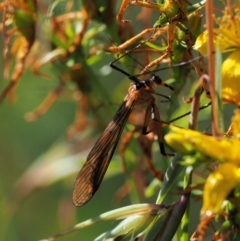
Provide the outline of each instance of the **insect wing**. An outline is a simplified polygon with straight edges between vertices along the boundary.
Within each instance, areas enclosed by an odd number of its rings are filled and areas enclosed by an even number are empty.
[[[105,174],[109,164],[117,145],[124,127],[129,116],[131,111],[131,106],[130,108],[125,105],[125,102],[123,102],[119,109],[117,113],[107,127],[98,140],[89,154],[85,163],[78,175],[75,182],[73,194],[73,202],[75,206],[80,206],[88,202],[97,190]]]

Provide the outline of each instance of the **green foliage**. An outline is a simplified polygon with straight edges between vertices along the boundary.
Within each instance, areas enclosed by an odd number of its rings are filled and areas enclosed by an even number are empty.
[[[199,53],[192,48],[204,25],[203,13],[204,1],[191,5],[186,1],[132,1],[126,6],[135,5],[139,7],[122,11],[133,21],[126,23],[116,23],[116,15],[120,7],[115,1],[73,1],[59,0],[52,3],[31,1],[5,1],[1,2],[3,37],[0,42],[5,58],[1,60],[2,84],[0,88],[0,135],[0,215],[2,222],[0,229],[0,240],[5,241],[40,240],[58,233],[47,240],[73,240],[134,240],[140,237],[147,241],[160,240],[189,240],[199,220],[201,202],[194,201],[202,195],[201,188],[191,191],[192,182],[197,184],[205,182],[204,176],[210,172],[204,166],[215,161],[185,141],[172,146],[183,155],[177,154],[172,158],[161,155],[155,137],[141,135],[144,113],[137,108],[129,118],[131,125],[127,124],[120,139],[119,151],[115,152],[103,182],[91,201],[81,208],[74,207],[71,198],[74,181],[96,140],[110,121],[126,95],[131,80],[122,74],[110,68],[109,63],[113,61],[121,54],[128,53],[115,64],[140,80],[149,78],[153,75],[160,75],[161,79],[174,86],[174,92],[162,86],[156,87],[155,103],[161,115],[163,137],[169,131],[166,122],[189,111],[191,107],[186,102],[195,103],[197,86],[205,87],[199,79],[205,72],[202,57],[194,58]],[[227,210],[231,218],[219,225],[218,233],[226,232],[239,224],[238,208],[235,202],[229,202]],[[196,121],[198,130],[207,130],[211,122],[210,110],[201,110],[199,121],[196,116],[191,115]],[[229,122],[229,108],[222,110],[221,94],[215,96],[221,116],[221,131]],[[148,36],[132,40],[138,33],[154,26],[154,32],[165,30],[155,39]],[[221,53],[217,50],[216,77],[220,84],[216,86],[216,92],[221,93]],[[165,177],[160,182],[149,170],[149,160],[153,161],[154,167]],[[188,128],[188,116],[174,121],[174,125]],[[239,192],[236,187],[233,200],[239,199]],[[144,19],[146,7],[153,11]],[[126,174],[122,170],[122,158],[126,163]],[[154,131],[155,126],[152,120],[148,129]],[[173,150],[165,146],[167,153],[173,154]],[[115,47],[125,42],[128,47]],[[192,104],[193,112],[199,108]],[[165,70],[157,70],[160,64]],[[204,97],[202,103],[210,102]],[[154,63],[148,68],[143,68],[150,63]],[[153,62],[163,56],[160,62]],[[194,91],[193,98],[183,98],[191,96]],[[233,239],[238,240],[236,234]],[[167,99],[171,101],[163,103]]]

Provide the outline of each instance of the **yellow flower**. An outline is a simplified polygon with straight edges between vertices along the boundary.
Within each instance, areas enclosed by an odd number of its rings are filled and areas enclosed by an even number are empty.
[[[240,50],[238,49],[237,49],[229,55],[227,59],[223,62],[222,67],[222,97],[225,102],[227,102],[235,104],[239,106],[240,104]]]
[[[235,5],[231,7],[231,9],[226,8],[223,12],[223,16],[214,19],[218,26],[219,27],[214,29],[214,44],[220,47],[220,52],[232,52],[228,57],[222,64],[222,95],[223,101],[240,105],[240,3],[238,0]],[[203,54],[207,54],[207,39],[208,41],[207,31],[205,31],[196,39],[195,49]]]
[[[240,168],[235,165],[236,164],[228,163],[223,163],[213,172],[209,175],[207,179],[204,187],[203,196],[203,206],[201,212],[201,216],[206,216],[204,215],[210,216],[213,214],[219,213],[219,212],[224,201],[233,188],[240,182]]]
[[[203,215],[212,215],[221,211],[221,207],[231,190],[235,188],[240,181],[240,113],[240,109],[237,109],[233,118],[230,130],[228,132],[233,135],[231,138],[225,137],[218,137],[208,136],[199,132],[191,130],[187,130],[172,126],[171,127],[172,132],[166,135],[165,138],[166,142],[174,149],[185,155],[192,155],[198,153],[204,154],[206,160],[213,161],[213,160],[220,161],[219,167],[210,174],[206,181],[203,192],[203,205],[201,213]]]
[[[235,114],[233,118],[232,117],[232,122],[230,126],[228,132],[227,130],[227,135],[232,135],[234,138],[239,139],[240,139],[240,110],[239,108],[235,110]]]
[[[166,142],[173,148],[179,152],[183,154],[187,154],[187,153],[191,154],[195,149],[195,152],[199,152],[211,158],[211,159],[221,161],[221,162],[228,161],[240,166],[240,148],[239,150],[240,143],[240,139],[231,138],[233,139],[225,138],[217,138],[212,136],[208,136],[199,132],[191,130],[182,129],[171,125],[171,128],[174,132],[166,135],[165,138]]]

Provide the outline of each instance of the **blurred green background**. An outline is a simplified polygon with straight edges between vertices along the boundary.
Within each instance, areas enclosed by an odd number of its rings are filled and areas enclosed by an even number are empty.
[[[65,230],[79,222],[98,215],[104,212],[130,203],[147,202],[156,200],[157,192],[150,198],[145,198],[137,196],[135,191],[130,191],[131,195],[121,200],[116,199],[116,193],[128,179],[122,172],[121,162],[118,153],[114,156],[104,180],[96,194],[91,201],[81,208],[74,207],[71,200],[72,191],[75,179],[89,152],[94,143],[111,119],[125,96],[130,82],[125,76],[107,67],[117,56],[105,52],[101,49],[91,56],[87,58],[89,49],[100,44],[114,44],[118,45],[122,42],[117,36],[119,30],[113,14],[111,25],[105,19],[98,16],[93,18],[86,32],[86,37],[94,33],[94,38],[88,37],[83,42],[82,48],[77,50],[75,54],[69,57],[71,61],[80,62],[84,65],[85,73],[90,84],[90,90],[87,94],[90,106],[87,116],[89,120],[88,126],[70,140],[66,140],[66,134],[69,127],[74,121],[78,106],[74,98],[76,83],[68,82],[66,87],[57,100],[47,113],[33,122],[27,122],[25,118],[26,114],[34,109],[43,101],[47,94],[59,85],[63,69],[67,67],[66,61],[48,64],[44,71],[52,76],[49,80],[32,73],[30,66],[25,71],[18,85],[15,102],[11,103],[6,99],[0,106],[0,215],[1,220],[0,231],[0,241],[29,241],[42,239]],[[92,240],[103,232],[116,225],[116,221],[99,224],[58,239],[60,240]],[[192,94],[195,87],[190,85],[187,90],[183,90],[180,96],[174,99],[173,108],[177,111],[170,114],[175,117],[180,113],[184,113],[190,109],[190,105],[182,105],[182,96]],[[131,8],[126,18],[131,18],[135,33],[140,32],[142,27],[141,22],[133,18],[139,12],[141,8]],[[127,159],[135,161],[138,155],[138,144],[134,141],[127,150]],[[156,103],[161,106],[161,116],[163,120],[171,117],[166,115],[169,103],[161,103],[161,98],[156,96]],[[208,117],[204,115],[208,110],[202,112],[200,120],[203,124],[203,129],[210,125]],[[138,72],[140,67],[126,60],[125,64],[129,72],[135,68]],[[113,13],[117,12],[120,2],[112,1]],[[2,74],[0,86],[1,91],[6,87],[7,83]],[[65,7],[66,1],[61,5],[60,0],[55,12],[59,12]],[[170,79],[168,70],[160,73],[163,79]],[[80,9],[83,3],[74,2],[73,10]],[[187,127],[187,117],[176,124]],[[1,56],[0,72],[3,73],[5,61]],[[171,95],[169,90],[158,88],[158,92]],[[150,21],[152,25],[158,15],[154,11]],[[158,146],[154,145],[154,153],[159,153]],[[166,169],[167,164],[162,161],[161,168]],[[199,219],[195,219],[192,224],[195,228]],[[3,50],[3,41],[1,37],[0,46]],[[135,164],[129,164],[133,170]],[[49,51],[53,46],[49,44]]]
[[[33,74],[29,65],[21,78],[16,93],[16,98],[14,102],[10,102],[6,99],[1,103],[0,112],[0,208],[1,223],[0,228],[0,241],[16,241],[39,240],[67,229],[79,222],[120,206],[131,203],[128,197],[120,204],[113,198],[119,188],[124,184],[125,178],[122,172],[121,164],[119,156],[114,157],[100,189],[89,203],[80,208],[73,207],[71,199],[74,181],[90,150],[97,138],[107,125],[126,94],[129,83],[126,77],[108,68],[108,64],[116,58],[112,55],[99,51],[94,57],[93,63],[87,63],[93,84],[93,90],[90,97],[96,101],[101,102],[97,111],[101,112],[101,119],[96,119],[94,111],[88,111],[88,117],[93,123],[70,141],[65,138],[69,126],[73,123],[78,106],[74,98],[75,84],[68,83],[67,87],[47,113],[33,122],[27,122],[25,117],[27,113],[33,110],[42,102],[49,92],[58,86],[63,66],[60,62],[47,65],[43,72],[50,74],[53,77],[49,80]],[[116,222],[107,222],[58,239],[62,240],[92,240],[104,231],[108,230]],[[91,43],[87,43],[84,47],[84,51],[88,51],[89,45],[93,46],[100,41],[110,43],[115,41],[104,22],[93,20],[87,33],[98,31],[96,39],[91,39]],[[6,61],[1,57],[0,67],[2,72],[0,88],[2,92],[9,82],[3,76],[4,65]],[[67,1],[62,6],[60,2],[56,11],[63,9]],[[75,10],[81,8],[81,3],[75,3]],[[107,99],[111,100],[110,106],[105,106]],[[119,3],[114,6],[116,11],[119,7]],[[1,37],[0,43],[3,50],[3,41]],[[97,88],[100,84],[102,89]]]

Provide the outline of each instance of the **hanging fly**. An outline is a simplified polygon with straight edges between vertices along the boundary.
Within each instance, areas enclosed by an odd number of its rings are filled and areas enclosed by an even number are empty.
[[[155,99],[153,95],[155,92],[152,85],[163,85],[173,90],[173,88],[165,83],[157,76],[153,75],[151,78],[140,82],[135,76],[129,76],[129,78],[135,82],[130,85],[127,94],[117,112],[90,152],[84,165],[77,176],[74,187],[73,196],[73,204],[76,206],[81,206],[89,201],[98,189],[105,174],[112,157],[122,133],[124,127],[134,106],[146,104],[146,111],[142,133],[145,134],[149,133],[148,128],[149,121],[152,119],[155,123],[154,126],[157,135],[161,153],[166,156],[173,155],[165,153],[159,112],[155,104]],[[119,68],[110,63],[115,67],[112,68]],[[122,69],[121,72],[125,72]]]
[[[155,104],[155,99],[153,94],[156,94],[153,88],[154,85],[162,85],[174,91],[173,87],[164,82],[157,76],[153,74],[151,78],[142,81],[137,78],[139,77],[130,74],[116,66],[114,63],[140,46],[151,39],[155,35],[155,30],[153,35],[148,39],[133,48],[132,50],[128,51],[109,65],[111,67],[125,75],[133,82],[129,87],[128,92],[114,117],[95,144],[89,154],[85,163],[77,176],[74,187],[72,199],[75,206],[81,206],[88,202],[99,188],[118,143],[125,125],[134,106],[145,105],[146,107],[145,117],[142,132],[142,134],[147,134],[153,130],[148,131],[148,125],[151,119],[154,121],[154,126],[160,149],[161,154],[165,156],[172,156],[173,154],[166,153],[164,148],[162,130],[162,126],[159,112]]]

